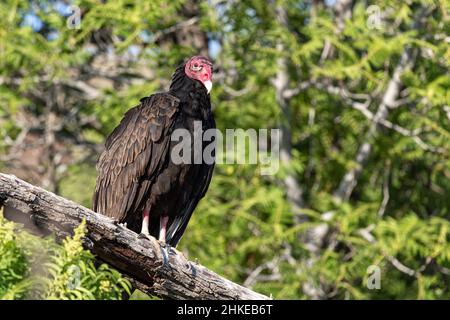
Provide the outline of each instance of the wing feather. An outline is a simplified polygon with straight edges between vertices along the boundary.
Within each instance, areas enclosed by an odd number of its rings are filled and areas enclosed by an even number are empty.
[[[93,210],[120,221],[124,221],[128,216],[134,212],[142,205],[151,184],[150,180],[162,167],[168,159],[168,149],[170,141],[170,134],[179,103],[178,98],[166,93],[159,93],[143,99],[140,104],[127,112],[121,122],[108,137],[105,144],[105,149],[101,155],[97,164],[98,175],[93,200]]]

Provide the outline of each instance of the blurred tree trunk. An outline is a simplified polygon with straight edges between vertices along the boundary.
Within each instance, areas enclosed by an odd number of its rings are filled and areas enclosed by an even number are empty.
[[[330,229],[327,223],[322,223],[314,227],[307,229],[304,241],[306,247],[311,254],[310,258],[305,263],[307,269],[312,267],[316,262],[322,250],[326,244],[326,240],[329,233]],[[350,19],[352,15],[353,0],[337,0],[333,8],[334,20],[337,26],[337,32],[341,33],[344,28],[346,19]],[[303,284],[302,288],[304,293],[313,299],[326,299],[327,295],[326,289],[321,284],[317,285],[310,281],[308,281]],[[329,40],[326,40],[320,58],[319,64],[323,64],[325,60],[333,58],[336,52],[334,47]],[[312,8],[315,8],[318,4],[314,3]]]
[[[289,168],[292,161],[292,137],[291,126],[292,118],[290,100],[286,93],[289,89],[290,82],[290,78],[288,70],[288,60],[286,56],[285,46],[281,40],[275,45],[278,52],[277,65],[277,72],[273,81],[276,95],[276,101],[283,115],[280,124],[281,133],[280,156],[281,164],[289,169],[284,180],[287,198],[292,207],[295,217],[295,222],[300,223],[305,219],[301,214],[301,209],[304,205],[303,198],[303,191],[298,182],[298,178],[293,174]],[[277,21],[282,28],[288,29],[288,19],[286,9],[278,3],[275,8],[275,13]]]

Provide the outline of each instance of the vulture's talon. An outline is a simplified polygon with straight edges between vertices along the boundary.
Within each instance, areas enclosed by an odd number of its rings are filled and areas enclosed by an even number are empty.
[[[170,264],[169,255],[170,249],[171,247],[165,244],[161,244],[160,249],[161,247],[162,259],[162,267],[165,267],[170,268]],[[169,251],[168,253],[167,247],[169,247]]]
[[[164,244],[159,243],[157,239],[151,236],[150,234],[141,232],[138,236],[139,239],[144,239],[148,240],[152,243],[155,248],[158,248],[159,246],[160,250],[159,251],[156,249],[157,258],[163,261],[163,266],[167,264],[166,263],[165,261],[168,260],[167,252],[165,255],[164,252]]]
[[[143,238],[151,240],[150,239],[149,237],[151,236],[149,234],[141,233],[139,233],[138,238],[143,239]]]
[[[163,242],[165,243],[161,243],[161,248],[165,248],[164,249],[168,257],[171,255],[174,256],[176,254],[174,249],[175,248],[170,245],[170,244]]]

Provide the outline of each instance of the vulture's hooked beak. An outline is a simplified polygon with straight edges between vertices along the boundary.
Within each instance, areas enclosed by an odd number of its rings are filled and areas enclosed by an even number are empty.
[[[212,88],[212,82],[209,80],[208,80],[203,83],[207,90],[208,95],[209,94]]]

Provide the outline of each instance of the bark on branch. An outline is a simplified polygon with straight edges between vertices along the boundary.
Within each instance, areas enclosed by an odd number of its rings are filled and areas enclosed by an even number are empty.
[[[10,208],[16,209],[30,221],[34,227],[44,231],[54,232],[59,239],[71,235],[73,229],[78,226],[82,219],[86,220],[88,230],[85,241],[85,246],[99,258],[122,272],[136,287],[145,292],[162,298],[177,299],[269,299],[269,297],[262,295],[226,279],[198,264],[187,260],[180,252],[172,248],[168,250],[163,250],[158,241],[140,237],[134,232],[108,218],[82,206],[38,187],[32,185],[13,176],[0,173],[0,204]],[[12,220],[20,220],[17,213]]]

